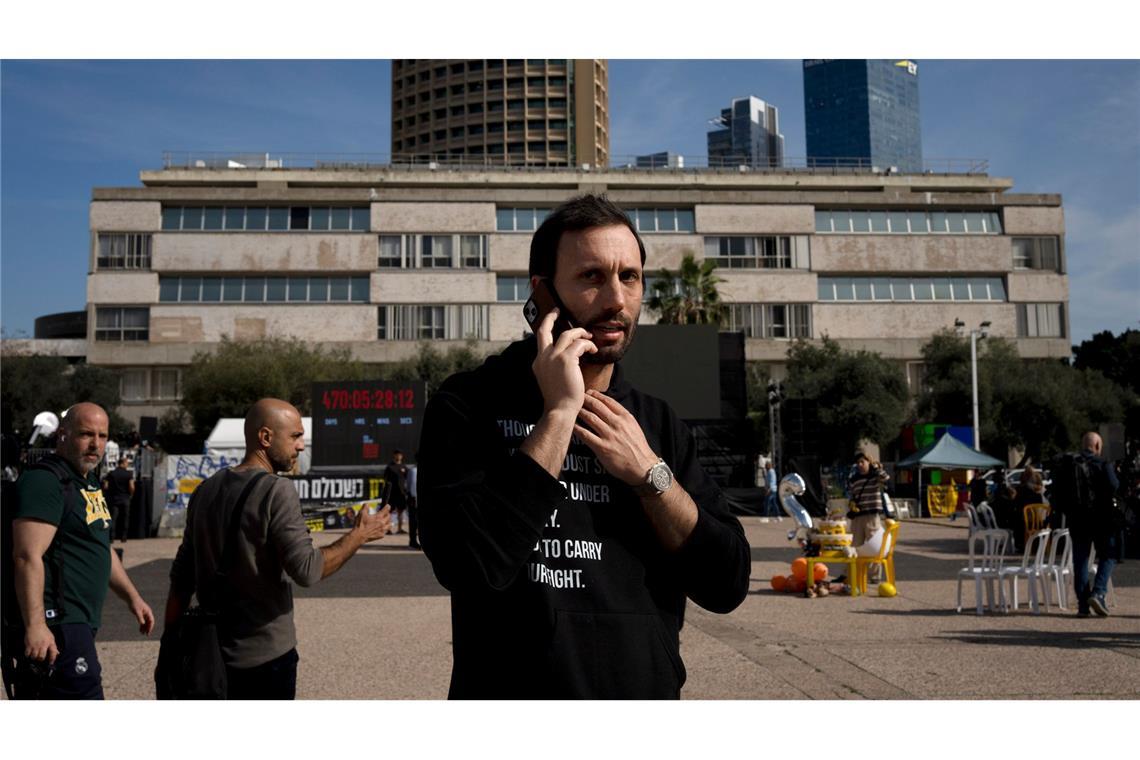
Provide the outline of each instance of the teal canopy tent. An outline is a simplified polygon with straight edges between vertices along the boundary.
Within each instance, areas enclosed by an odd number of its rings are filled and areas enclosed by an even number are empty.
[[[934,443],[899,462],[897,467],[902,468],[917,467],[919,471],[918,476],[918,509],[921,516],[923,507],[922,480],[922,471],[927,468],[944,469],[980,469],[1004,466],[1003,462],[971,448],[950,435],[945,434]]]

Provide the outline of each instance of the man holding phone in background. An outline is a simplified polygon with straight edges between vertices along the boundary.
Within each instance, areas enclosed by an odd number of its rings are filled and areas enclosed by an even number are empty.
[[[618,363],[632,342],[643,298],[645,249],[628,217],[605,197],[585,195],[563,203],[549,215],[532,238],[529,269],[533,294],[523,313],[536,335],[513,344],[476,370],[451,376],[433,395],[426,410],[419,461],[421,540],[439,581],[451,591],[454,665],[450,693],[452,698],[678,698],[686,676],[678,645],[687,597],[708,610],[727,614],[742,602],[748,587],[750,550],[739,522],[730,515],[721,492],[700,468],[692,435],[665,402],[638,392],[624,380]]]

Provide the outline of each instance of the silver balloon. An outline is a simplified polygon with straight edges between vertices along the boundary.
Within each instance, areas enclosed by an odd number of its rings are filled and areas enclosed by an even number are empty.
[[[790,541],[799,531],[810,531],[812,527],[812,520],[810,515],[795,497],[803,494],[806,490],[806,483],[800,475],[792,473],[783,477],[778,487],[778,500],[785,513],[795,521],[798,527],[787,535]]]

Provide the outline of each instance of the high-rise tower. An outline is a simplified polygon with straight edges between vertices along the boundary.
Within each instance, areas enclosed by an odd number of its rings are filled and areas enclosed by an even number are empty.
[[[829,166],[896,167],[900,172],[922,172],[922,161],[917,64],[909,60],[805,60],[803,64],[806,146],[809,166]]]
[[[394,161],[421,159],[494,165],[577,166],[607,166],[609,161],[607,63],[603,60],[538,59],[443,60],[410,59],[392,61],[392,152]]]
[[[777,108],[754,96],[733,99],[729,108],[723,109],[720,116],[713,121],[719,127],[707,133],[709,166],[729,166],[742,164],[758,168],[783,166],[784,138],[779,132]]]

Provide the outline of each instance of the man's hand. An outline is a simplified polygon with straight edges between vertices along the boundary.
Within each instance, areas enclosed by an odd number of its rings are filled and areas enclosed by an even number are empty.
[[[362,508],[357,513],[353,529],[361,539],[361,543],[368,543],[383,538],[389,531],[391,506],[387,504],[374,514],[370,514],[368,508]]]
[[[578,417],[579,423],[575,425],[575,431],[594,453],[609,473],[626,484],[632,486],[644,482],[647,472],[660,459],[650,447],[637,420],[615,400],[595,390],[585,392],[583,405]]]
[[[553,340],[553,326],[558,314],[558,309],[553,309],[540,323],[536,331],[538,352],[532,368],[544,399],[545,412],[564,412],[575,416],[582,407],[585,390],[585,385],[579,362],[583,353],[597,353],[597,346],[589,339],[593,336],[583,328],[573,328],[562,333],[557,340]]]
[[[155,617],[150,607],[141,597],[136,595],[134,598],[128,601],[128,608],[139,624],[139,633],[148,636],[153,630],[155,623]]]
[[[45,623],[39,622],[28,626],[25,633],[25,656],[31,660],[39,662],[46,660],[48,664],[53,664],[59,652],[53,635]]]

